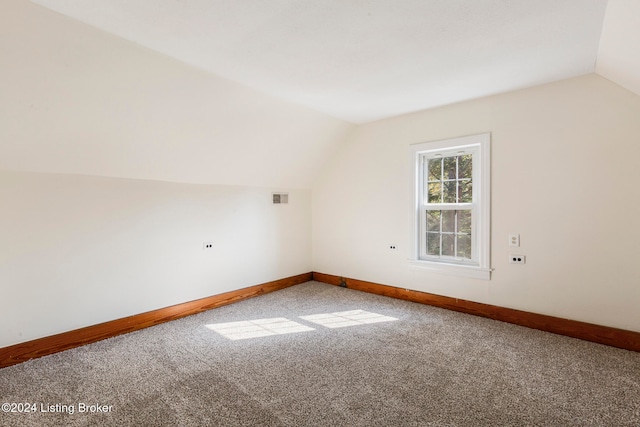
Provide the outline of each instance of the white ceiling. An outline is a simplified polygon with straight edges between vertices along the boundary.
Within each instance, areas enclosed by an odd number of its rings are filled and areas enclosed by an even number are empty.
[[[609,0],[599,48],[596,72],[601,75],[640,95],[640,50],[637,46],[640,42],[640,0]]]
[[[594,72],[607,0],[125,0],[31,0],[38,4],[184,62],[261,91],[351,122],[360,123]]]

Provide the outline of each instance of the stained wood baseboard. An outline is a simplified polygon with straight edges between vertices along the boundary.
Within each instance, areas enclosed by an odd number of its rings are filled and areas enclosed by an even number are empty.
[[[192,301],[91,326],[6,347],[0,349],[0,369],[32,359],[44,356],[159,324],[282,289],[312,280],[394,298],[406,300],[506,322],[633,351],[640,352],[640,333],[582,322],[448,297],[317,272],[313,272],[290,277]]]
[[[485,304],[417,291],[332,275],[314,272],[313,280],[338,286],[344,286],[353,289],[376,294],[425,304],[514,324],[553,333],[581,339],[633,351],[640,352],[640,333],[577,321]]]
[[[25,361],[59,352],[159,324],[202,312],[211,309],[275,291],[312,280],[312,272],[302,274],[245,288],[143,313],[42,338],[6,347],[0,349],[0,368],[17,364]]]

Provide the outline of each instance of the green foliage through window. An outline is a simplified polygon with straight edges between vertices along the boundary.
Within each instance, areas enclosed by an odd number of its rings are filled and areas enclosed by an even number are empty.
[[[427,202],[426,221],[426,253],[431,256],[441,256],[467,259],[471,259],[471,234],[472,214],[470,209],[450,210],[442,210],[428,207],[430,205],[447,204],[469,204],[473,202],[472,163],[472,154],[461,154],[463,155],[432,158],[427,160],[426,177]]]
[[[470,210],[427,210],[426,215],[427,226],[426,238],[427,254],[433,256],[447,256],[466,259],[471,259],[471,233],[472,229],[471,224],[472,215]]]
[[[467,155],[453,156],[430,159],[428,161],[427,173],[428,203],[472,203],[472,155],[468,154]]]

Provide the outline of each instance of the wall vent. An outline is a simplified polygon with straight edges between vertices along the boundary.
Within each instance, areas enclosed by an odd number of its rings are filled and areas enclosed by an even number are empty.
[[[288,193],[272,193],[272,196],[273,204],[288,204]]]

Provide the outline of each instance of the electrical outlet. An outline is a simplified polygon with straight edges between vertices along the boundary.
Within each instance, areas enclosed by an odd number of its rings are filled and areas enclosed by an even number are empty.
[[[509,263],[514,264],[525,264],[526,257],[524,255],[510,254],[509,257]]]
[[[204,242],[203,245],[203,250],[206,250],[213,249],[213,242]]]
[[[520,235],[518,234],[510,234],[509,237],[509,246],[512,247],[519,247],[520,245]]]
[[[396,245],[390,245],[389,247],[390,249],[395,250],[396,249]]]

